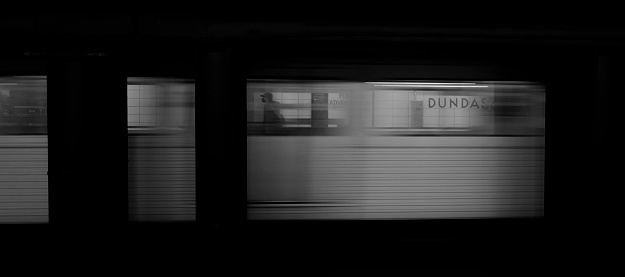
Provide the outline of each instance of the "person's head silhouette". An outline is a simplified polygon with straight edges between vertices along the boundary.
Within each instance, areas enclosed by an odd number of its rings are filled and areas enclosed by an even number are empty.
[[[267,92],[267,93],[262,94],[261,97],[261,101],[264,103],[268,102],[272,102],[273,101],[273,97],[272,93]]]

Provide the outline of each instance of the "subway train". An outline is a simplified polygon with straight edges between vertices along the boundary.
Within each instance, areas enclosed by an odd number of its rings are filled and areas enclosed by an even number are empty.
[[[542,217],[544,212],[544,164],[545,84],[525,81],[405,80],[363,82],[283,79],[248,79],[247,84],[247,220],[302,219],[410,219]],[[195,221],[195,83],[193,79],[129,77],[127,83],[128,183],[129,221]],[[9,194],[5,194],[4,222],[47,222],[47,140],[45,126],[47,98],[45,76],[3,77],[2,111],[4,164],[3,187]],[[17,114],[24,107],[41,107],[27,116]],[[270,122],[275,114],[279,121]],[[25,185],[15,188],[16,181]]]

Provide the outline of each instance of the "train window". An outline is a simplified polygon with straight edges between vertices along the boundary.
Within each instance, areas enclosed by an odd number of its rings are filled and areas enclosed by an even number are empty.
[[[544,113],[544,85],[532,82],[422,80],[416,81],[324,82],[281,80],[249,80],[247,93],[248,105],[248,170],[247,195],[249,220],[309,219],[386,219],[538,217],[543,215]]]
[[[543,130],[544,92],[541,84],[526,82],[496,82],[474,81],[452,82],[448,81],[376,82],[357,83],[339,82],[266,81],[252,80],[248,83],[248,134],[347,134],[353,131],[371,133],[405,135],[531,135],[540,134]],[[305,131],[301,128],[314,129]]]
[[[47,89],[45,76],[9,76],[0,78],[0,134],[5,135],[42,135],[47,133]]]
[[[48,162],[47,115],[47,81],[46,76],[1,76],[0,81],[0,223],[45,223],[49,222],[48,201],[48,180],[47,176]]]
[[[131,221],[195,221],[195,157],[194,80],[157,78],[128,78],[128,109],[129,195],[129,217]]]

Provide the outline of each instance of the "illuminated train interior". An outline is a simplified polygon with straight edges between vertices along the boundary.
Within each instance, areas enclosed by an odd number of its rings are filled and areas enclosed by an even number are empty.
[[[388,275],[401,272],[430,275],[537,273],[544,264],[557,269],[573,265],[594,271],[600,260],[612,261],[607,249],[622,246],[624,189],[623,91],[625,29],[604,25],[498,24],[479,21],[425,21],[368,19],[327,21],[290,18],[209,19],[206,15],[130,15],[126,16],[24,17],[29,24],[5,27],[10,42],[0,47],[0,231],[6,230],[19,249],[46,249],[55,253],[69,246],[80,261],[93,259],[88,254],[111,248],[141,269],[214,269],[303,276]],[[566,263],[553,262],[551,257],[565,257]],[[36,32],[33,26],[49,26]],[[221,258],[207,259],[209,252]]]

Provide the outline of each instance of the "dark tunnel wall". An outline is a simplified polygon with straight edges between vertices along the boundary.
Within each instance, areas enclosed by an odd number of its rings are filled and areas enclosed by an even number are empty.
[[[394,21],[381,24],[373,20],[271,20],[265,19],[213,20],[204,16],[166,16],[154,15],[100,15],[2,17],[1,29],[12,44],[2,44],[0,73],[16,75],[47,75],[50,79],[48,95],[50,106],[49,137],[49,200],[50,224],[44,227],[73,242],[105,233],[94,227],[78,235],[67,226],[97,225],[113,231],[105,234],[131,239],[146,253],[153,242],[165,242],[167,250],[186,250],[217,245],[214,249],[246,252],[261,248],[260,256],[241,260],[260,267],[278,257],[304,269],[317,257],[312,250],[332,252],[322,267],[359,268],[365,261],[383,268],[446,267],[448,261],[458,267],[491,268],[531,264],[524,270],[532,271],[549,262],[551,253],[582,262],[588,255],[578,256],[572,249],[588,253],[603,252],[608,244],[620,242],[622,228],[617,225],[623,218],[623,170],[622,117],[619,107],[623,99],[620,78],[624,59],[620,53],[625,33],[614,25],[542,24],[447,23],[443,21]],[[244,192],[244,112],[243,101],[246,78],[300,78],[362,81],[372,79],[411,78],[414,73],[427,78],[540,81],[546,85],[545,217],[531,220],[414,221],[398,222],[246,222]],[[127,224],[127,163],[124,95],[126,75],[153,77],[180,77],[196,79],[197,161],[197,221],[193,223],[167,224]],[[74,114],[83,112],[87,104],[91,109],[121,111],[113,114],[95,114],[96,125]],[[95,87],[97,93],[117,95],[106,99],[84,92],[86,86]],[[85,187],[85,177],[95,170],[99,177]],[[408,256],[398,253],[420,249]],[[525,250],[534,251],[529,257],[520,253]],[[349,263],[338,259],[347,256]]]

